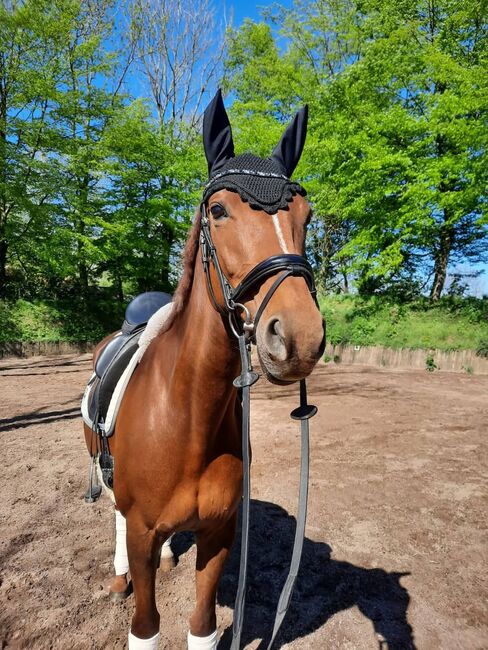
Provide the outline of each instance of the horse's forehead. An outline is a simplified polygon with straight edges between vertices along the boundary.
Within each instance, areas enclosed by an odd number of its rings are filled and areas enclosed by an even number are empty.
[[[236,216],[248,216],[253,217],[260,216],[270,218],[270,216],[267,212],[251,208],[247,202],[242,200],[239,193],[223,189],[214,193],[208,202],[212,203],[221,201]],[[308,202],[302,195],[296,194],[288,204],[288,210],[284,211],[281,210],[278,212],[283,213],[289,212],[292,217],[306,217],[310,209]]]

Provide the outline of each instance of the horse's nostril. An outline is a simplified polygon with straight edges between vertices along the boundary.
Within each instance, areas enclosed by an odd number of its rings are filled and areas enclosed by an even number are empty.
[[[270,329],[271,329],[273,334],[279,336],[282,340],[284,337],[281,322],[277,319],[273,319],[270,325]]]
[[[287,357],[287,352],[285,342],[284,330],[281,321],[277,318],[271,318],[266,325],[265,336],[265,342],[269,353],[277,360],[284,361]]]

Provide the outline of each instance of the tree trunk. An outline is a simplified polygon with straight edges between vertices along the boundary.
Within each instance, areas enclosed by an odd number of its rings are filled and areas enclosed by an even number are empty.
[[[434,247],[434,278],[430,294],[431,300],[436,301],[440,299],[446,280],[448,263],[454,240],[455,232],[453,226],[448,224],[449,218],[448,212],[444,207],[443,214],[443,221],[439,229],[438,239],[434,245],[437,244],[437,251]],[[449,151],[449,143],[445,136],[438,134],[436,137],[436,146],[438,158],[443,158]],[[444,179],[440,181],[439,190],[441,194],[451,190],[453,181]],[[436,82],[434,92],[442,95],[445,92],[446,86],[443,82]]]
[[[77,242],[77,262],[79,282],[81,291],[83,297],[88,297],[88,269],[85,260],[85,247],[80,237]],[[80,218],[77,225],[77,230],[80,235],[84,235],[85,228],[84,223]]]
[[[163,239],[162,243],[163,255],[161,273],[161,290],[169,292],[172,288],[169,278],[170,266],[170,259],[171,249],[174,239],[172,230],[168,228],[163,228]]]
[[[434,302],[440,299],[445,284],[450,254],[454,240],[454,228],[445,224],[441,226],[439,238],[439,246],[434,259],[434,278],[430,294],[430,297]],[[446,221],[446,212],[443,217]]]
[[[5,238],[0,234],[0,298],[5,298],[7,293],[7,281],[6,266],[7,256],[8,244]]]
[[[77,231],[80,236],[77,243],[77,248],[78,258],[77,262],[79,279],[82,295],[87,299],[89,291],[89,279],[88,268],[86,262],[86,253],[85,246],[82,239],[85,234],[85,222],[83,216],[87,211],[88,199],[88,191],[90,176],[87,174],[79,180],[79,186],[77,193],[79,200],[78,206]]]
[[[7,278],[6,269],[8,245],[6,231],[8,210],[7,209],[6,183],[7,175],[7,97],[5,89],[6,85],[6,81],[5,76],[0,79],[0,297],[6,297],[6,282]]]
[[[88,295],[89,284],[88,281],[88,270],[86,265],[84,261],[80,256],[78,267],[79,278],[81,289],[82,295],[86,298]]]
[[[116,291],[118,301],[122,304],[124,303],[124,299],[122,279],[120,273],[118,269],[116,269],[114,275],[114,287]]]

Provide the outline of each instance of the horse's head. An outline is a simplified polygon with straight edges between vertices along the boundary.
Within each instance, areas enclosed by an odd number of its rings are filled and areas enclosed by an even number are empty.
[[[299,112],[268,160],[248,154],[235,157],[229,121],[219,92],[207,109],[204,120],[204,140],[210,179],[204,194],[202,222],[203,239],[207,238],[204,248],[211,253],[214,247],[214,264],[209,264],[210,287],[220,308],[228,307],[221,284],[227,280],[234,291],[233,300],[245,306],[242,316],[254,321],[254,337],[263,369],[271,381],[288,382],[304,378],[310,373],[324,350],[325,330],[322,317],[315,301],[312,272],[304,257],[305,239],[310,210],[303,188],[289,179],[300,157],[305,138],[307,117],[306,108]]]

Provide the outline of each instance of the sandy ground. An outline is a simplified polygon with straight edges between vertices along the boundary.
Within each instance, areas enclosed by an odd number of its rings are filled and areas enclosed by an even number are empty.
[[[294,598],[277,647],[304,649],[488,649],[487,520],[487,468],[486,437],[488,377],[408,371],[398,372],[349,366],[319,366],[309,382],[310,401],[318,404],[319,414],[312,422],[312,458],[310,504],[304,555]],[[133,605],[133,597],[121,605],[109,604],[104,586],[112,571],[113,511],[106,495],[93,505],[83,503],[88,463],[81,435],[79,403],[89,372],[89,356],[0,360],[0,424],[2,451],[0,542],[0,648],[70,649],[124,648]],[[275,388],[261,380],[254,389],[252,434],[254,462],[250,575],[244,639],[247,648],[257,648],[269,634],[275,605],[287,570],[294,530],[299,458],[299,427],[287,415],[297,403],[296,388]],[[158,604],[161,615],[161,648],[183,649],[193,601],[193,570],[195,554],[192,536],[183,534],[173,544],[180,560],[173,572],[158,577]],[[219,590],[219,627],[223,635],[220,648],[228,647],[239,551],[237,543]]]

